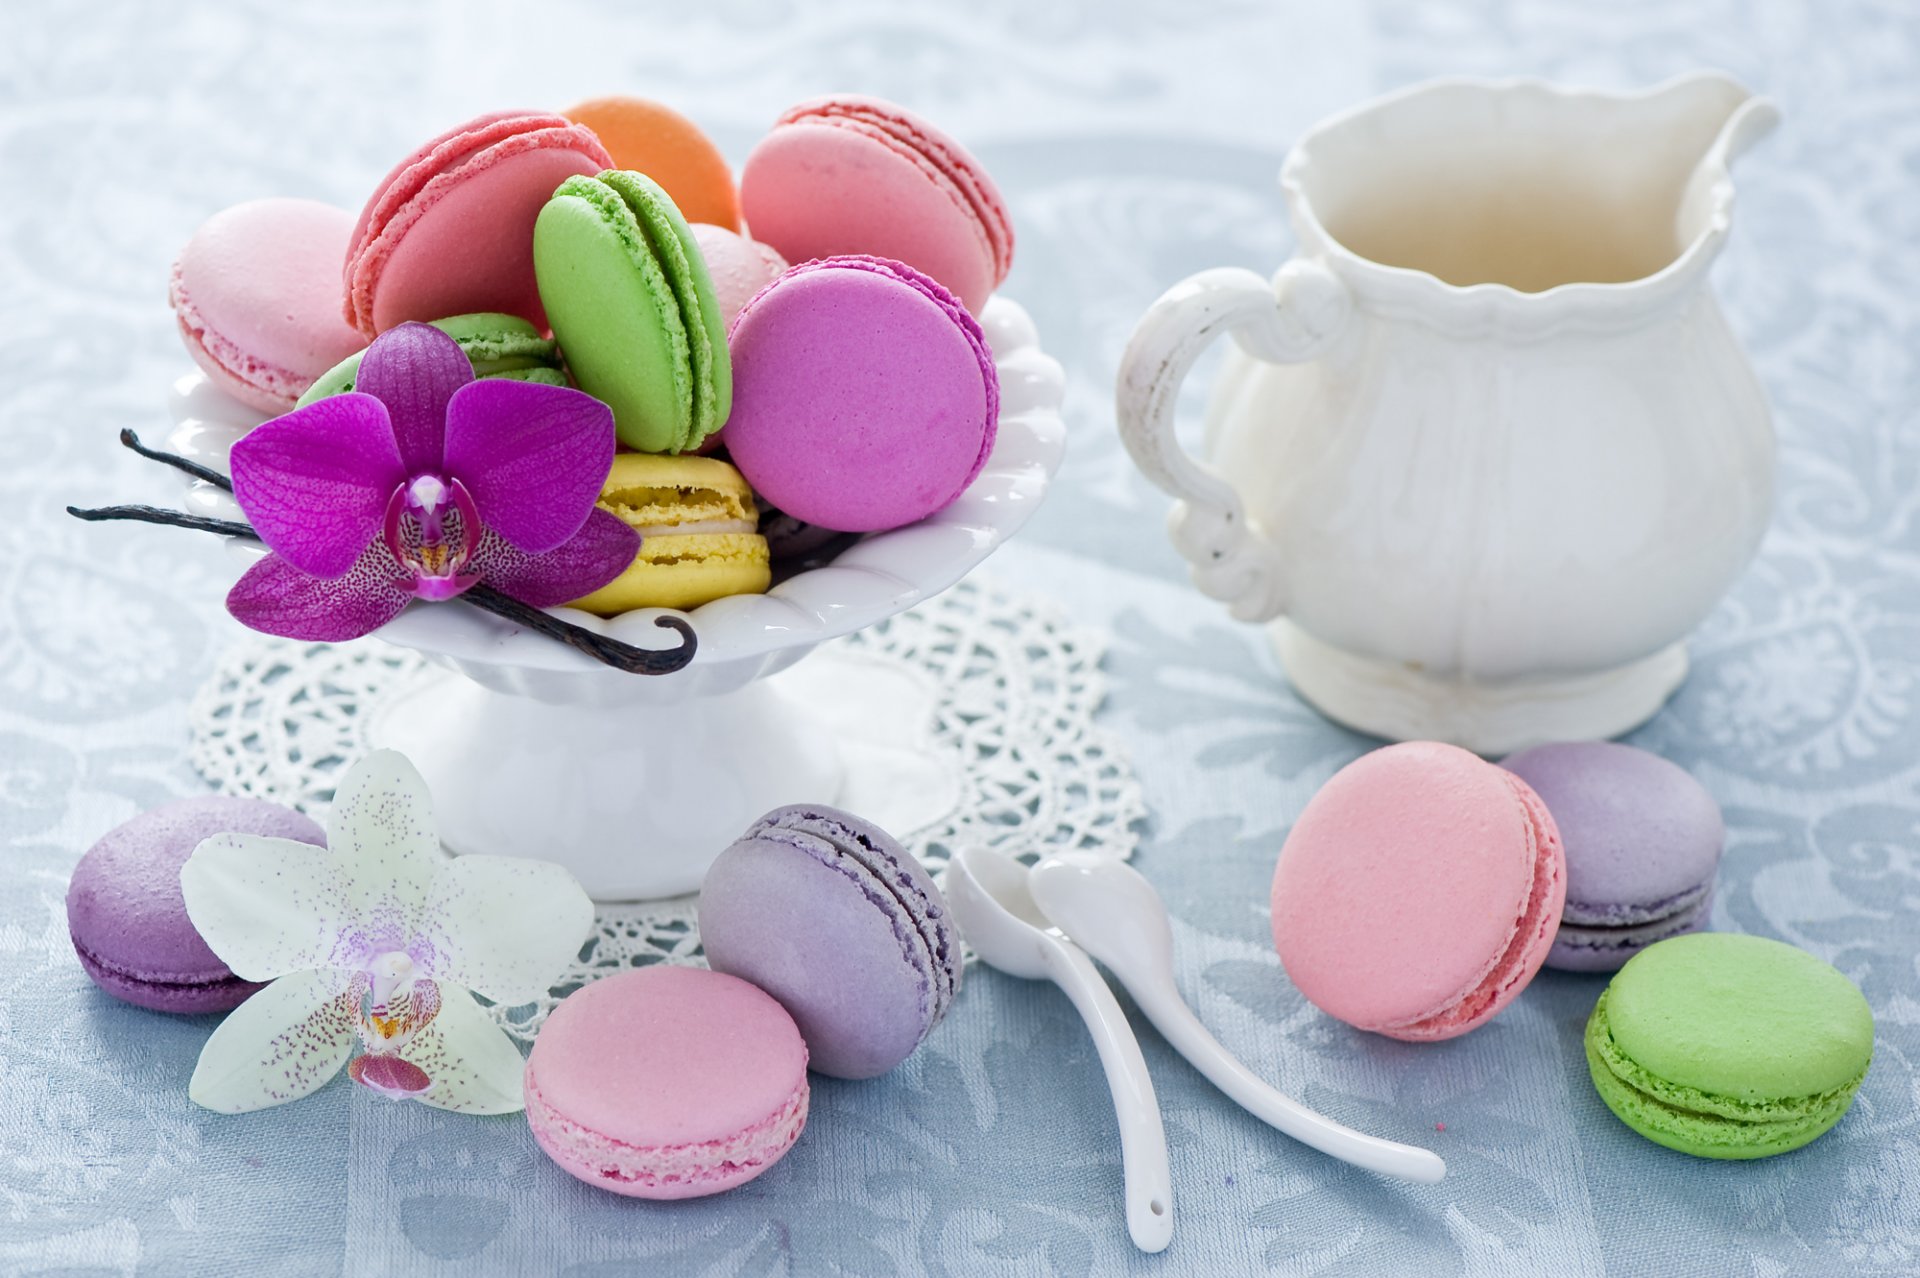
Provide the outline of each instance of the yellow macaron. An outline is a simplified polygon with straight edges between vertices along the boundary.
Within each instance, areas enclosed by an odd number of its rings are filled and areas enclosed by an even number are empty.
[[[750,485],[732,465],[714,458],[633,453],[617,454],[598,504],[634,528],[643,539],[635,560],[617,579],[571,605],[605,616],[646,607],[689,608],[729,595],[764,592],[772,581],[767,541],[757,533],[758,515]]]

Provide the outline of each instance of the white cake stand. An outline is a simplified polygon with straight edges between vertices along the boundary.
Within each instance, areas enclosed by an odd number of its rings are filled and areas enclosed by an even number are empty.
[[[461,604],[416,605],[376,633],[384,641],[419,651],[450,672],[419,683],[376,711],[369,727],[373,742],[401,750],[419,767],[435,796],[441,834],[452,852],[542,857],[566,865],[597,900],[648,899],[694,891],[714,857],[760,813],[790,802],[834,802],[846,777],[838,743],[826,729],[769,680],[825,641],[872,625],[952,586],[1022,526],[1044,498],[1064,451],[1061,366],[1040,350],[1032,321],[1018,304],[995,297],[981,317],[1000,374],[1001,414],[996,445],[982,473],[954,504],[918,524],[863,538],[825,566],[797,574],[765,594],[728,597],[684,613],[698,636],[698,653],[688,667],[663,677],[623,674],[557,642]],[[173,386],[171,449],[224,472],[231,444],[260,420],[194,372]],[[679,637],[655,625],[658,608],[605,619],[564,607],[553,614],[640,647],[672,647]],[[194,513],[239,518],[229,494],[196,481],[184,501]]]

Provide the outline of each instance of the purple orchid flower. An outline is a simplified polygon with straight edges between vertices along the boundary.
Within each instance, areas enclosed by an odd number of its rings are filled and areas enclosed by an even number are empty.
[[[595,504],[613,462],[615,439],[611,409],[580,391],[504,378],[476,379],[469,360],[451,337],[423,323],[405,323],[380,335],[364,353],[353,392],[331,396],[260,425],[234,445],[230,459],[234,496],[269,553],[242,576],[226,598],[231,615],[255,630],[301,640],[342,641],[366,635],[393,619],[414,599],[449,600],[480,581],[534,608],[554,607],[589,594],[625,570],[639,549],[635,531]]]

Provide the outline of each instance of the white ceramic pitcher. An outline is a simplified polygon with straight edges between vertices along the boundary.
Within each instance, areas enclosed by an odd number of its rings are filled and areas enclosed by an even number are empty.
[[[1294,687],[1333,719],[1391,739],[1441,739],[1493,754],[1545,740],[1616,736],[1649,718],[1686,675],[1685,641],[1754,554],[1771,512],[1774,445],[1766,397],[1709,289],[1708,270],[1730,230],[1730,161],[1778,122],[1774,107],[1720,74],[1694,74],[1636,95],[1565,91],[1536,81],[1436,80],[1319,124],[1293,148],[1280,177],[1300,248],[1270,282],[1245,269],[1207,270],[1169,289],[1139,322],[1119,372],[1118,405],[1122,439],[1147,477],[1178,500],[1170,529],[1200,588],[1245,621],[1266,621]],[[1175,441],[1173,411],[1182,379],[1206,345],[1223,332],[1235,339],[1211,396],[1203,464]]]

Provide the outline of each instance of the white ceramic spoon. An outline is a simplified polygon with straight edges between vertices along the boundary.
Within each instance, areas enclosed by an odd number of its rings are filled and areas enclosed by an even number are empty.
[[[963,850],[950,861],[945,895],[966,940],[985,963],[1020,978],[1051,980],[1067,994],[1091,1032],[1113,1098],[1121,1137],[1127,1227],[1135,1246],[1148,1253],[1163,1251],[1171,1240],[1173,1223],[1170,1169],[1163,1125],[1146,1064],[1122,1009],[1088,957],[1040,914],[1027,890],[1028,871],[1021,863],[985,848]]]
[[[1162,899],[1145,877],[1125,863],[1084,853],[1064,853],[1044,859],[1029,872],[1026,889],[1042,914],[1041,926],[1050,922],[1113,972],[1159,1031],[1190,1063],[1234,1101],[1276,1129],[1327,1154],[1369,1170],[1422,1183],[1436,1183],[1446,1174],[1444,1161],[1430,1150],[1366,1135],[1316,1113],[1264,1082],[1233,1057],[1205,1028],[1182,999],[1174,979],[1171,928]]]

